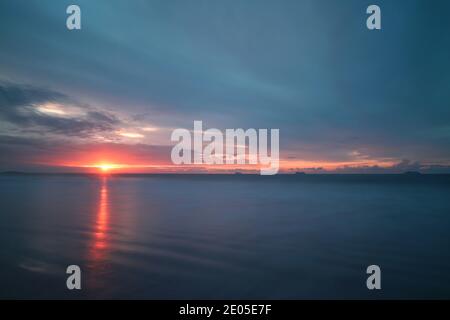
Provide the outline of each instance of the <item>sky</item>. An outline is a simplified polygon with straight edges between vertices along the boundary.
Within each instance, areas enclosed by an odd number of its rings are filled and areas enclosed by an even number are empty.
[[[450,25],[448,1],[403,0],[389,1],[341,0],[242,0],[238,1],[210,0],[171,1],[115,0],[1,0],[0,5],[0,171],[84,172],[96,169],[101,163],[121,172],[226,172],[254,170],[246,166],[174,166],[170,159],[172,131],[177,128],[192,129],[194,120],[202,120],[206,128],[280,129],[280,172],[396,173],[413,170],[432,173],[450,173]],[[375,3],[381,8],[382,29],[371,31],[366,28],[366,7]],[[66,27],[66,8],[71,4],[80,5],[82,30],[69,31]]]

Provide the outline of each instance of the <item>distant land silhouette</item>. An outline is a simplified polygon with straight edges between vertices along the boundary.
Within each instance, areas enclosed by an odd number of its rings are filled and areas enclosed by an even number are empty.
[[[402,174],[409,175],[419,175],[423,174],[417,171],[407,171]]]

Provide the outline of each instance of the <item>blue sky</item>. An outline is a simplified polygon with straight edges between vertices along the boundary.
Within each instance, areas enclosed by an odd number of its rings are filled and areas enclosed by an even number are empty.
[[[147,157],[164,163],[170,155],[170,131],[177,127],[192,128],[193,120],[202,120],[206,126],[220,128],[280,128],[281,156],[290,170],[358,172],[388,172],[408,169],[447,173],[450,162],[450,55],[449,1],[364,1],[360,0],[326,1],[268,1],[264,0],[220,1],[139,1],[97,0],[93,1],[3,0],[0,4],[0,169],[9,170],[42,165],[55,165],[48,159],[70,157],[75,150],[103,147],[133,154],[133,161]],[[68,4],[79,4],[82,12],[82,31],[67,31],[65,24]],[[369,31],[366,27],[366,7],[371,4],[378,4],[382,11],[382,31]],[[66,110],[66,116],[29,109],[47,103]]]

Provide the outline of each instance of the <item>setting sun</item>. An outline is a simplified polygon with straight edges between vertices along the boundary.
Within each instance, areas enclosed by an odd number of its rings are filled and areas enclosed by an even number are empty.
[[[100,167],[101,171],[105,172],[109,171],[112,167],[109,165],[100,165]]]
[[[110,170],[119,168],[121,167],[120,165],[110,164],[101,164],[94,166],[102,170],[100,171],[105,173],[110,171]]]

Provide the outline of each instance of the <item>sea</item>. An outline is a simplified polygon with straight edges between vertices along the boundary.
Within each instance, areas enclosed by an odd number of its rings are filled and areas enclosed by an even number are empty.
[[[0,298],[7,299],[326,299],[413,299],[450,298],[450,175],[427,175],[411,174],[389,175],[287,175],[265,176],[241,174],[221,175],[197,175],[31,174],[10,173],[0,175]],[[81,289],[68,290],[68,266],[78,266]],[[368,266],[379,266],[380,289],[368,290]]]

